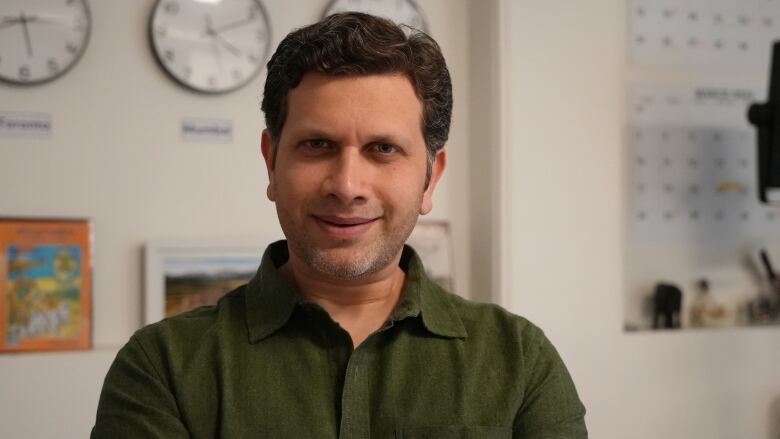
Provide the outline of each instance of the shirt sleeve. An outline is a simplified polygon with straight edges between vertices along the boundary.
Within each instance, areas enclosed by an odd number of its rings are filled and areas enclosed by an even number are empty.
[[[107,374],[99,400],[95,424],[90,437],[94,439],[109,438],[113,439],[162,438],[170,439],[189,438],[190,435],[181,419],[175,398],[166,381],[146,352],[137,337],[133,336],[130,340],[119,352]]]
[[[524,357],[526,376],[524,397],[515,419],[513,433],[515,439],[587,439],[588,435],[584,420],[585,408],[580,400],[570,375],[557,351],[540,329],[534,327],[536,335],[524,353]]]

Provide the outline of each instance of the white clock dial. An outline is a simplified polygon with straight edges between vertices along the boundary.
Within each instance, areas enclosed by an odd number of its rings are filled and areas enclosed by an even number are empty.
[[[219,93],[234,90],[250,82],[262,69],[267,56],[271,40],[270,24],[265,10],[259,0],[158,0],[153,10],[150,22],[150,37],[153,50],[161,66],[178,82],[194,90],[210,93]]]
[[[1,0],[0,5],[0,80],[20,84],[35,84],[47,81],[62,75],[76,63],[84,51],[89,38],[91,22],[88,6],[85,0]]]
[[[399,24],[404,24],[416,29],[427,32],[427,28],[426,21],[421,10],[413,0],[332,0],[326,9],[324,16],[338,13],[350,11],[366,13],[387,18]]]

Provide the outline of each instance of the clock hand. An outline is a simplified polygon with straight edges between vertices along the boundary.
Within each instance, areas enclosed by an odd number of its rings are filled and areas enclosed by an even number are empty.
[[[21,20],[17,17],[4,17],[4,18],[0,23],[0,29],[13,25],[20,24]]]
[[[65,24],[64,22],[60,21],[56,21],[51,19],[39,17],[37,16],[31,16],[27,17],[27,23],[33,23],[33,22],[37,23],[52,24],[61,24],[59,25]]]
[[[214,50],[217,60],[218,65],[221,72],[225,71],[224,70],[222,59],[222,56],[217,43],[216,34],[213,30],[211,24],[211,17],[207,14],[205,18],[206,20],[206,35],[212,38],[212,46]]]
[[[20,21],[22,25],[28,57],[33,57],[33,54],[29,32],[27,25],[27,20],[23,11],[20,17]]]
[[[235,56],[240,56],[241,54],[240,50],[233,45],[217,32],[211,25],[211,17],[207,13],[206,18],[206,30],[205,32],[207,36],[211,37],[214,42],[218,43],[224,47]],[[214,46],[218,49],[218,45]]]
[[[211,29],[215,32],[221,32],[235,28],[249,23],[256,20],[253,18],[248,18],[226,24],[213,29]]]
[[[240,57],[241,51],[219,34],[217,32],[213,32],[213,36],[217,42],[218,42],[230,52],[235,56]]]
[[[224,67],[223,65],[221,52],[218,45],[216,40],[212,40],[212,46],[214,50],[217,60],[218,65],[220,72],[224,72]]]

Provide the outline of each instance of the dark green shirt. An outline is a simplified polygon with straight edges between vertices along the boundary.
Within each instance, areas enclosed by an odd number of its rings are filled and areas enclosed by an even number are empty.
[[[286,242],[280,241],[268,247],[256,276],[248,284],[229,293],[215,306],[202,308],[150,325],[136,332],[118,354],[105,379],[92,438],[166,438],[482,438],[585,439],[584,410],[569,374],[554,348],[539,328],[497,306],[471,302],[444,291],[426,276],[420,260],[411,248],[406,247],[400,264],[407,274],[401,301],[387,323],[354,350],[350,336],[318,305],[304,302],[276,270],[288,257]]]

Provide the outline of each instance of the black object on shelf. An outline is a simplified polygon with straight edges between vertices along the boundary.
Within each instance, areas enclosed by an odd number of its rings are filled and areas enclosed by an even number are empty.
[[[652,325],[653,329],[679,329],[681,326],[681,320],[680,316],[681,312],[682,292],[680,288],[673,284],[660,282],[656,284],[653,299],[654,308]]]
[[[772,56],[770,71],[768,99],[766,103],[753,103],[748,110],[748,120],[757,128],[758,155],[757,159],[758,175],[758,196],[760,201],[764,203],[780,203],[780,41],[776,41],[773,45]]]

